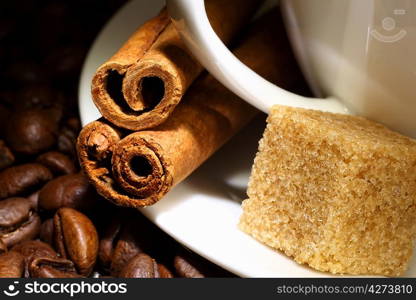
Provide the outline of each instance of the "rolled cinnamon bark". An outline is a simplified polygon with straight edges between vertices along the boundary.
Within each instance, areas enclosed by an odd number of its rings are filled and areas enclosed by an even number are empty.
[[[136,31],[116,53],[106,62],[98,68],[92,80],[92,95],[94,102],[101,113],[111,121],[118,119],[125,114],[130,115],[135,113],[128,107],[122,92],[122,82],[125,74],[130,66],[139,61],[157,39],[170,22],[166,9],[163,9],[157,16],[140,26]]]
[[[188,90],[182,102],[176,108],[167,121],[153,129],[131,133],[123,132],[101,120],[90,123],[81,132],[78,142],[79,159],[84,170],[101,195],[119,205],[133,207],[141,207],[151,205],[158,201],[174,186],[184,179],[248,122],[258,111],[229,91],[211,76],[205,73]],[[291,52],[279,13],[273,11],[259,21],[249,33],[244,41],[234,52],[245,64],[267,79],[285,88],[304,87],[304,81]]]
[[[110,60],[102,65],[97,71],[92,83],[92,93],[94,102],[104,117],[112,123],[120,127],[132,130],[140,130],[154,127],[164,122],[179,102],[189,86],[202,71],[202,67],[187,50],[179,35],[164,10],[155,18],[144,24]],[[213,28],[221,39],[227,43],[249,19],[264,0],[226,0],[206,0],[206,10]]]

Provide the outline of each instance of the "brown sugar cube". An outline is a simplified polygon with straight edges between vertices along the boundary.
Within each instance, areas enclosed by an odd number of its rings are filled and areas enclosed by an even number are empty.
[[[416,141],[396,133],[377,123],[358,117],[280,106],[274,106],[268,118],[268,125],[260,142],[248,186],[248,199],[243,202],[243,213],[238,227],[253,237],[271,247],[282,251],[299,263],[306,264],[315,269],[338,274],[399,276],[405,272],[413,251],[416,234]]]

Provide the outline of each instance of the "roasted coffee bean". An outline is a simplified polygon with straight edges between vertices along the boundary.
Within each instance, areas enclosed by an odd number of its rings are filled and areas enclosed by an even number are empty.
[[[25,271],[24,272],[24,277],[29,277],[30,273],[29,266],[33,259],[38,258],[51,258],[53,259],[58,258],[58,255],[53,248],[49,245],[43,242],[36,240],[26,241],[18,244],[13,247],[11,251],[20,253],[24,258]]]
[[[53,243],[53,233],[54,227],[53,222],[53,218],[49,218],[42,223],[40,231],[40,239],[46,243],[50,244],[51,246]]]
[[[120,210],[106,227],[100,240],[99,259],[102,267],[113,276],[117,276],[121,269],[126,265],[128,261],[139,253],[144,252],[143,247],[150,251],[149,242],[146,243],[147,238],[144,233],[138,233],[136,228],[144,228],[140,222],[140,215],[135,212],[133,213],[127,210]]]
[[[128,226],[124,226],[118,238],[112,253],[112,257],[110,271],[113,276],[117,276],[118,274],[130,259],[142,251],[139,240],[137,238],[137,228],[133,228]]]
[[[11,251],[7,252],[0,255],[0,278],[18,278],[23,277],[25,268],[24,259],[23,255],[17,252]]]
[[[140,253],[133,257],[120,272],[119,277],[124,278],[160,278],[158,263],[148,255],[144,253]]]
[[[57,142],[57,144],[59,151],[75,156],[76,153],[75,148],[77,136],[77,133],[71,129],[70,129],[66,127],[62,128],[58,135]]]
[[[178,255],[174,257],[174,267],[176,272],[179,277],[190,278],[204,278],[205,276],[198,270],[190,259],[186,257]]]
[[[7,246],[0,238],[0,254],[2,254],[6,252],[7,252]]]
[[[158,269],[160,278],[172,278],[174,277],[172,273],[162,264],[158,264]]]
[[[66,259],[60,258],[38,257],[39,258],[34,258],[31,262],[29,266],[30,277],[35,278],[79,278],[85,276],[78,274],[72,261]]]
[[[16,97],[18,101],[14,101],[14,108],[16,111],[32,109],[45,109],[55,107],[63,107],[63,96],[55,90],[46,84],[33,84],[25,87],[20,91]]]
[[[84,211],[92,207],[97,200],[97,195],[93,187],[89,183],[87,177],[82,173],[59,176],[46,184],[41,190],[39,196],[39,205],[42,209],[52,211],[62,207],[69,207]]]
[[[25,110],[17,112],[11,116],[10,121],[8,124],[6,132],[6,140],[11,149],[17,152],[25,154],[37,154],[50,148],[56,143],[58,133],[58,124],[56,118],[59,117],[49,110],[33,109],[31,110]]]
[[[117,217],[112,219],[105,229],[103,236],[100,238],[98,258],[99,258],[100,264],[105,271],[109,272],[110,270],[114,248],[116,247],[118,238],[117,238],[120,233],[122,229],[122,221]]]
[[[67,119],[65,123],[65,126],[69,129],[73,131],[74,133],[78,133],[81,129],[81,123],[79,119],[80,118],[72,117],[68,119]]]
[[[1,170],[8,167],[14,163],[15,158],[12,152],[11,151],[4,142],[5,141],[0,140],[0,170]]]
[[[49,169],[40,164],[34,163],[22,164],[24,165],[14,166],[10,167],[0,172],[0,199],[24,194],[34,190],[37,187],[52,179],[53,176]]]
[[[153,258],[167,263],[171,262],[176,251],[176,247],[173,241],[164,233],[141,214],[139,212],[126,209],[121,209],[114,218],[114,211],[112,214],[112,220],[107,226],[103,232],[100,242],[100,263],[104,270],[108,272],[113,276],[117,277],[120,271],[132,257],[142,252],[151,254]],[[145,228],[147,229],[138,231],[137,228]]]
[[[36,160],[37,162],[42,164],[47,167],[56,175],[63,175],[76,173],[77,169],[73,161],[66,155],[62,153],[55,151],[51,151],[43,154],[39,156]]]
[[[8,198],[8,199],[0,201],[0,239],[9,247],[14,245],[20,242],[33,239],[39,234],[40,228],[40,218],[31,206],[31,202],[25,198]]]
[[[30,240],[32,241],[28,241],[20,243],[16,245],[12,248],[12,251],[18,252],[24,256],[27,261],[29,261],[36,257],[47,257],[54,258],[58,257],[58,255],[54,249],[48,244],[38,240]]]
[[[33,209],[37,211],[38,209],[39,193],[41,191],[37,191],[33,193],[28,196],[27,198],[29,201],[32,208]]]
[[[87,276],[91,273],[92,269],[96,262],[98,251],[98,235],[94,225],[85,215],[71,208],[64,207],[59,209],[54,216],[54,243],[58,252],[63,258],[67,258],[74,262],[76,268],[79,274]]]

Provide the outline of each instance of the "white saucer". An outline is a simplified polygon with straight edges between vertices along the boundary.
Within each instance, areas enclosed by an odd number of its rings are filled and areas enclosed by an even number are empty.
[[[258,143],[265,125],[265,116],[261,116],[225,146],[187,179],[176,187],[163,199],[151,207],[141,210],[145,215],[162,229],[178,241],[199,254],[222,267],[242,277],[331,277],[330,274],[318,272],[296,263],[288,257],[265,246],[238,230],[237,225],[241,210],[240,203],[246,197],[245,192],[251,167]],[[81,118],[83,125],[96,119],[101,116],[91,100],[90,91],[91,79],[97,67],[109,58],[135,30],[138,26],[156,14],[164,4],[163,0],[144,1],[136,0],[129,2],[112,18],[99,35],[89,52],[82,71],[79,90],[79,103]],[[416,276],[416,260],[414,257],[411,267],[405,276]]]

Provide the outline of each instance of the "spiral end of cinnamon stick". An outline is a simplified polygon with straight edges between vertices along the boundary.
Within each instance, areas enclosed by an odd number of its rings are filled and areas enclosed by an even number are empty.
[[[125,100],[129,105],[131,109],[136,111],[145,110],[149,111],[153,109],[158,106],[161,102],[165,100],[165,83],[160,77],[151,75],[140,78],[139,82],[136,89],[132,89],[132,93],[134,94],[134,97],[129,97]]]
[[[159,157],[160,149],[156,146],[141,138],[136,134],[133,133],[122,139],[122,132],[103,121],[99,120],[91,123],[84,127],[79,136],[77,144],[78,156],[83,170],[91,182],[96,188],[98,193],[110,201],[121,206],[138,208],[151,205],[157,202],[165,195],[172,185],[172,178],[170,174],[168,165]]]
[[[155,127],[164,122],[180,101],[184,91],[184,85],[180,77],[174,69],[170,70],[167,66],[156,63],[153,61],[146,61],[134,65],[129,68],[124,77],[122,90],[125,101],[130,109],[130,114],[134,116],[134,122],[125,117],[120,126],[136,131]]]
[[[112,161],[112,168],[114,179],[123,190],[130,195],[137,197],[133,205],[137,207],[152,205],[163,197],[170,188],[172,184],[172,180],[169,174],[169,166],[159,154],[160,150],[157,145],[141,138],[139,133],[133,133],[128,136],[118,143],[118,145],[113,154]]]
[[[92,82],[92,97],[96,106],[104,118],[119,127],[136,131],[155,127],[164,122],[174,109],[181,99],[183,92],[183,85],[179,77],[170,71],[156,64],[140,64],[131,66],[128,68],[113,63],[104,65],[96,72]]]

